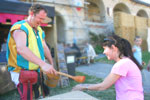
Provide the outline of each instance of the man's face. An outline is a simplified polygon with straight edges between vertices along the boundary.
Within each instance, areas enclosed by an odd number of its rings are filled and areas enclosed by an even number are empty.
[[[43,23],[43,22],[47,16],[47,14],[44,10],[40,10],[42,11],[38,11],[40,12],[35,15],[33,15],[33,25],[34,27],[38,27],[39,25]]]

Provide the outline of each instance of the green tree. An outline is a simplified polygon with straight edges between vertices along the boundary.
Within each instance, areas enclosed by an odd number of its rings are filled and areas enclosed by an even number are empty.
[[[102,34],[98,34],[98,35],[93,32],[89,32],[91,42],[94,46],[94,48],[97,54],[104,52],[103,51],[102,44],[105,37],[106,39],[106,36]]]

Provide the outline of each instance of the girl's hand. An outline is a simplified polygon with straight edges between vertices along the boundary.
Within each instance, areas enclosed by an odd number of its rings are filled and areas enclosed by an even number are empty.
[[[81,91],[86,90],[88,85],[86,84],[79,84],[75,86],[74,86],[72,90],[73,91],[78,91],[76,90]]]

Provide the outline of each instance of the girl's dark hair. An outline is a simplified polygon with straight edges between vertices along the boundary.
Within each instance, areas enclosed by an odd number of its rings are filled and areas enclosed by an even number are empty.
[[[104,39],[103,46],[105,46],[112,47],[110,46],[115,45],[119,50],[120,51],[119,58],[123,57],[121,56],[123,55],[130,58],[138,67],[141,71],[142,69],[142,67],[134,57],[133,54],[131,45],[128,40],[127,40],[116,35],[111,35],[113,36],[110,36]]]

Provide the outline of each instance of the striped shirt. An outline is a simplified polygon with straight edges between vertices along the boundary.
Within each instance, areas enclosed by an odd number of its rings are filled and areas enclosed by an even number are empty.
[[[25,59],[20,55],[17,53],[16,44],[14,40],[12,35],[14,30],[22,30],[26,33],[27,37],[27,39],[26,46],[38,57],[43,60],[45,59],[44,54],[44,49],[42,43],[45,37],[45,33],[44,32],[41,28],[40,25],[37,29],[37,33],[35,33],[35,32],[31,26],[24,20],[20,21],[14,24],[11,28],[9,32],[8,38],[7,41],[7,49],[6,56],[8,63],[8,71],[11,71],[18,72],[22,69],[31,70],[39,70],[39,66]]]

